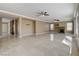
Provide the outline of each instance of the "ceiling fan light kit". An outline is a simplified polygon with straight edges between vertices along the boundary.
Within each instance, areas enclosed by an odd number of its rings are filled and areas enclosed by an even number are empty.
[[[40,16],[49,16],[49,14],[45,11],[40,11],[42,12],[38,12],[37,15]]]

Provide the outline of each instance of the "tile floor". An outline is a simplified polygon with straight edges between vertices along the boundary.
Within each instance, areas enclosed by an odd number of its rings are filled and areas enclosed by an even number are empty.
[[[76,45],[74,40],[75,40],[71,34],[67,35],[69,34],[65,35],[67,34],[52,33],[46,33],[48,34],[44,34],[33,36],[28,36],[21,38],[15,38],[17,37],[10,36],[0,39],[0,55],[3,56],[67,56],[74,55],[78,55],[78,53]]]

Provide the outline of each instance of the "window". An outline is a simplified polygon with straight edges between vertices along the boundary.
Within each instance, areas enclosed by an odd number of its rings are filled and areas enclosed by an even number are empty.
[[[50,24],[50,30],[54,30],[54,24]]]
[[[67,29],[68,31],[72,31],[72,23],[67,23]]]

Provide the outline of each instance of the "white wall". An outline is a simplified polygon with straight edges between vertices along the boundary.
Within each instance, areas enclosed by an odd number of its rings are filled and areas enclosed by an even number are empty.
[[[74,20],[74,36],[77,37],[79,36],[79,27],[78,29],[79,25],[79,21],[78,10],[77,11],[76,16],[75,16],[73,20]]]
[[[78,49],[79,47],[79,4],[76,9],[76,11],[75,16],[73,20],[74,20],[74,34],[77,44]]]
[[[79,47],[79,18],[75,19],[77,18],[74,18],[74,34],[77,45],[78,49]]]
[[[79,16],[78,18],[78,35],[79,33]]]

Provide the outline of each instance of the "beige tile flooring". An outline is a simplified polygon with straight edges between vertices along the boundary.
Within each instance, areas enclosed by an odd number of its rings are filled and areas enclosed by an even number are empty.
[[[56,33],[58,34],[54,33],[46,33],[48,34],[44,34],[33,36],[28,36],[21,38],[15,38],[17,37],[10,36],[0,39],[0,55],[3,56],[66,56],[75,55],[79,55],[76,53],[78,53],[76,45],[74,40],[75,40],[72,35],[68,34],[70,35],[66,34],[68,35],[64,34],[62,34]]]

